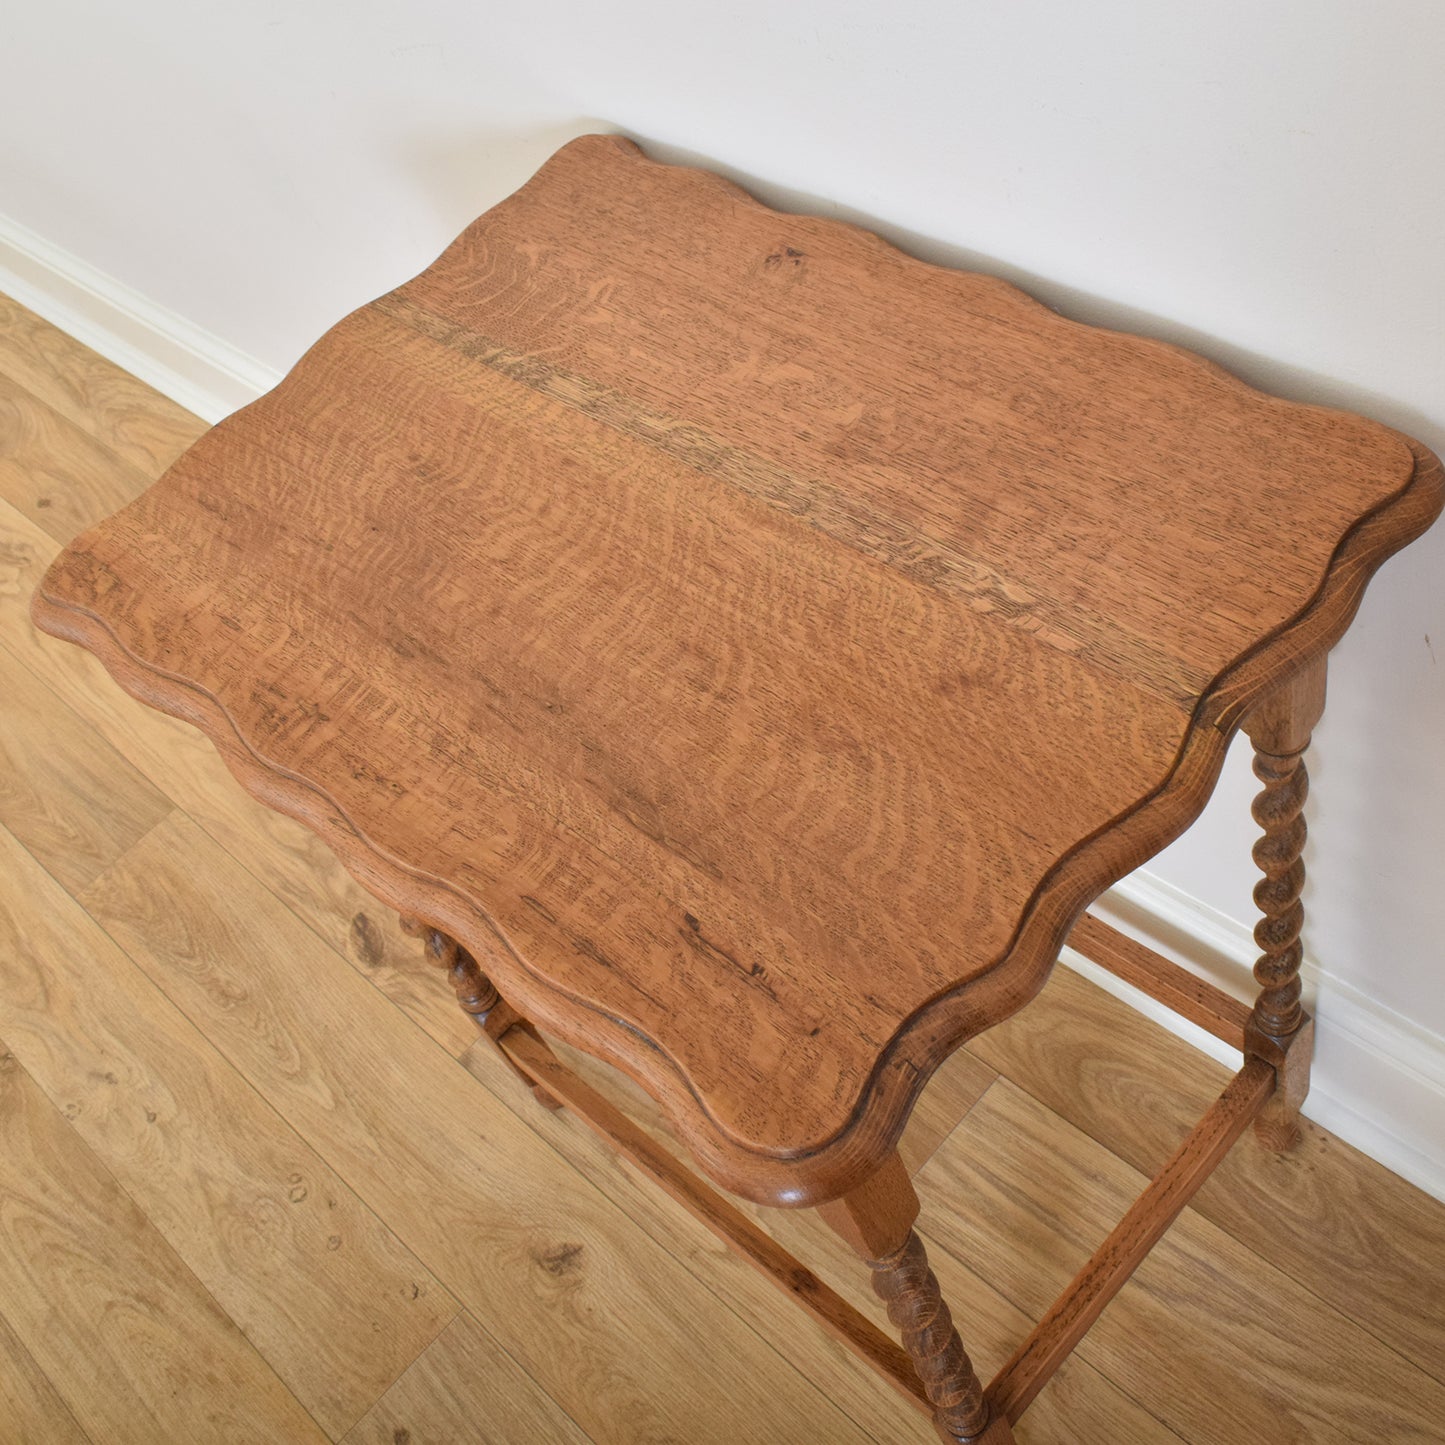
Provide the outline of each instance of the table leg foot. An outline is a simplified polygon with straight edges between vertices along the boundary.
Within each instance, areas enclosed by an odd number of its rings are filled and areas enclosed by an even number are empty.
[[[1301,1140],[1300,1111],[1309,1089],[1314,1036],[1314,1020],[1306,1012],[1294,1033],[1282,1041],[1260,1033],[1253,1018],[1246,1027],[1245,1047],[1250,1056],[1268,1059],[1276,1068],[1276,1089],[1256,1119],[1254,1126],[1256,1138],[1266,1147],[1281,1153],[1291,1151]]]
[[[967,1437],[960,1437],[948,1432],[947,1427],[936,1422],[935,1428],[939,1439],[950,1445],[1015,1445],[1015,1436],[1009,1423],[1005,1417],[998,1415],[991,1415],[988,1423],[981,1434]]]
[[[1014,1439],[1007,1421],[994,1414],[984,1396],[983,1387],[966,1352],[914,1226],[920,1207],[906,1168],[897,1153],[860,1188],[819,1208],[819,1213],[862,1257],[872,1272],[874,1290],[884,1302],[935,1411],[934,1422],[940,1438],[958,1445],[1006,1445]]]
[[[422,940],[427,957],[446,971],[453,985],[460,1007],[472,1017],[482,1031],[495,1041],[509,1028],[526,1022],[522,1015],[503,999],[493,983],[482,971],[475,958],[453,938],[413,917],[402,915],[400,921],[404,931]],[[531,1089],[536,1100],[551,1111],[562,1109],[561,1103],[509,1059],[513,1068]]]

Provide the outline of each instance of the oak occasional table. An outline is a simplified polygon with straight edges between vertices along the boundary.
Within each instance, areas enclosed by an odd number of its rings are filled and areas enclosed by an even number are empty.
[[[246,789],[320,833],[364,886],[407,917],[473,1017],[547,1106],[574,1108],[890,1380],[947,1440],[1010,1441],[1012,1425],[1251,1119],[1270,1146],[1287,1147],[1308,1079],[1312,1026],[1299,1001],[1304,751],[1323,704],[1325,664],[1376,565],[1427,527],[1443,505],[1440,463],[1420,446],[1372,421],[1264,396],[1184,350],[1067,321],[1000,280],[925,266],[856,228],[769,210],[717,176],[653,163],[623,139],[594,135],[565,146],[525,188],[476,221],[426,272],[330,330],[273,392],[211,430],[143,497],[66,548],[33,603],[40,626],[92,649],[132,694],[205,730]],[[949,1053],[1035,996],[1065,941],[1242,1050],[1243,1067],[1098,1252],[987,1388],[977,1378],[912,1227],[920,1207],[896,1147],[919,1093]],[[1086,915],[1089,903],[1198,816],[1239,727],[1255,746],[1260,994],[1251,1011]],[[868,1263],[902,1349],[559,1062],[539,1030],[620,1067],[655,1098],[707,1177],[753,1202],[818,1209]]]

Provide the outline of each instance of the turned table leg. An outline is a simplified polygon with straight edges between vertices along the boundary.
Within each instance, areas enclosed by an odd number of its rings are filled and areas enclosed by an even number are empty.
[[[1264,833],[1254,847],[1253,857],[1264,876],[1253,892],[1261,917],[1253,932],[1261,953],[1253,971],[1261,990],[1245,1032],[1246,1054],[1268,1060],[1277,1071],[1277,1091],[1256,1122],[1256,1135],[1273,1149],[1290,1149],[1299,1137],[1298,1114],[1308,1090],[1314,1024],[1300,1003],[1303,909],[1300,899],[1306,875],[1302,855],[1307,832],[1303,811],[1308,791],[1308,776],[1303,756],[1324,707],[1326,668],[1322,659],[1270,697],[1243,723],[1254,747],[1254,773],[1263,785],[1251,812]]]
[[[1007,1420],[992,1414],[929,1264],[921,1240],[913,1228],[921,1207],[904,1164],[896,1151],[885,1165],[862,1186],[839,1199],[819,1207],[819,1214],[863,1257],[872,1272],[874,1290],[883,1301],[935,1409],[935,1424],[943,1441],[1006,1445],[1014,1439]]]
[[[521,1015],[505,1001],[469,951],[448,935],[414,917],[400,915],[402,929],[411,936],[422,939],[427,958],[446,971],[462,1008],[494,1042],[512,1027],[527,1024]],[[531,1089],[538,1102],[555,1112],[562,1104],[508,1058],[508,1062]]]

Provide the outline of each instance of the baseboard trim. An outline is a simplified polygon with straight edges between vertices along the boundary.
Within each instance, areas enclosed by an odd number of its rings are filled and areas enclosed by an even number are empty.
[[[215,422],[278,383],[281,374],[138,293],[11,219],[0,216],[0,290],[208,422]]]
[[[1374,1000],[1350,984],[1308,963],[1302,972],[1308,1002],[1318,1021],[1313,1083],[1303,1112],[1311,1119],[1436,1198],[1445,1201],[1445,1040]],[[1143,869],[1105,894],[1095,910],[1110,923],[1164,953],[1238,999],[1252,1000],[1255,949],[1250,929]],[[1222,1063],[1238,1066],[1238,1053],[1073,950],[1065,948],[1062,962]]]

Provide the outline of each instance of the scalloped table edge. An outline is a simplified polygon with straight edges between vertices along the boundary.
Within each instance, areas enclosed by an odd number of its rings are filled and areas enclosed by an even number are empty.
[[[1371,575],[1385,559],[1424,532],[1445,506],[1445,474],[1437,457],[1404,437],[1416,460],[1412,475],[1399,491],[1356,522],[1339,542],[1317,593],[1295,616],[1217,676],[1197,704],[1173,767],[1158,789],[1065,855],[1038,886],[1004,955],[982,972],[929,1000],[902,1024],[877,1062],[847,1119],[831,1137],[804,1151],[770,1154],[746,1147],[709,1113],[678,1064],[642,1030],[543,980],[513,949],[481,905],[366,839],[322,788],[266,760],[246,741],[221,703],[194,683],[154,667],[133,655],[98,616],[48,593],[43,579],[31,605],[37,627],[94,652],[117,683],[138,700],[195,725],[212,741],[241,785],[261,802],[301,821],[325,840],[354,877],[390,907],[425,918],[493,965],[499,950],[517,965],[514,973],[496,978],[503,993],[541,1028],[623,1070],[653,1096],[705,1171],[721,1186],[759,1203],[804,1207],[839,1196],[868,1175],[895,1146],[915,1100],[934,1070],[964,1041],[1014,1012],[1040,991],[1077,916],[1101,893],[1182,832],[1203,811],[1235,729],[1269,691],[1327,653],[1346,631]]]

